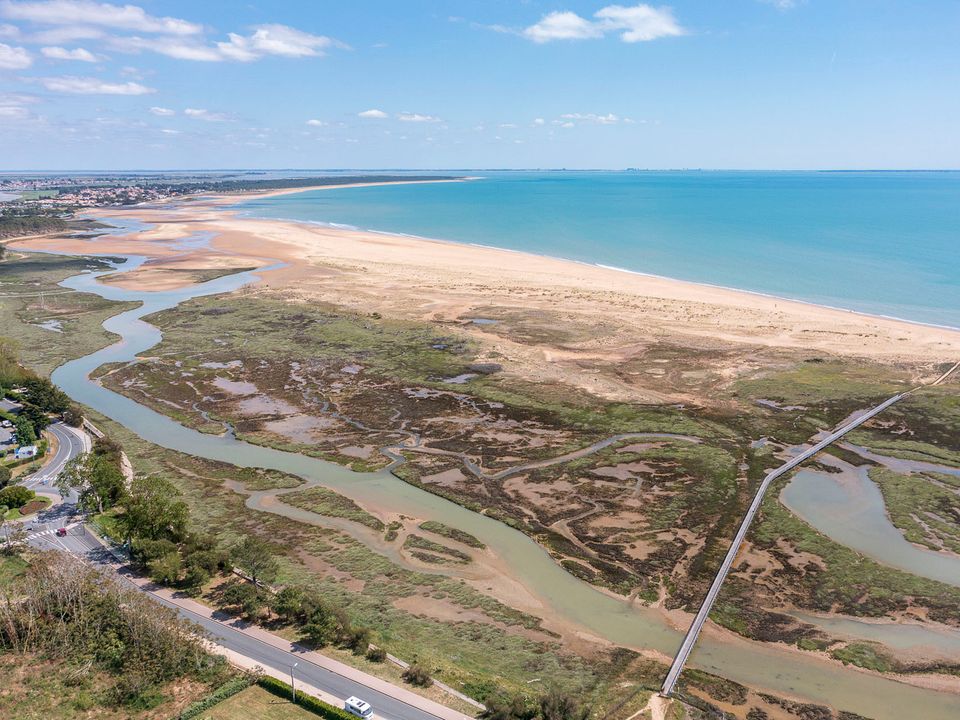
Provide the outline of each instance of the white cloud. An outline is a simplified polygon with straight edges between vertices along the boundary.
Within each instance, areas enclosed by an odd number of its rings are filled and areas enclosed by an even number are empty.
[[[37,44],[54,45],[61,45],[79,41],[98,40],[105,36],[104,31],[98,28],[85,26],[59,26],[37,31],[24,38],[29,41]]]
[[[267,24],[255,27],[252,35],[246,37],[233,33],[228,34],[229,42],[218,42],[217,47],[224,56],[230,59],[242,61],[254,60],[265,55],[275,55],[295,58],[320,56],[325,54],[323,50],[335,44],[342,45],[328,37],[310,34],[281,24]]]
[[[603,36],[603,32],[597,23],[592,22],[570,11],[556,11],[546,15],[537,23],[525,29],[522,35],[538,43],[544,43],[556,40],[573,40],[599,38]]]
[[[206,109],[186,108],[184,111],[184,115],[191,118],[212,122],[226,122],[232,119],[230,116],[223,113],[212,112]]]
[[[541,44],[557,40],[580,40],[601,38],[610,33],[619,33],[620,40],[630,43],[655,40],[659,38],[682,35],[686,32],[676,21],[669,6],[656,8],[643,3],[633,6],[609,5],[594,13],[595,20],[584,18],[571,11],[558,11],[547,14],[539,22],[524,29],[520,34],[537,43]]]
[[[532,123],[535,126],[541,126],[545,125],[545,120],[542,118],[535,118]]]
[[[148,110],[153,114],[157,116],[164,117],[170,117],[175,115],[176,111],[172,109],[164,107],[158,106],[153,106]]]
[[[178,59],[205,62],[233,61],[250,62],[269,55],[296,58],[325,55],[324,49],[332,46],[346,47],[341,43],[325,36],[312,35],[283,25],[258,25],[250,36],[228,33],[229,41],[217,42],[211,45],[198,38],[189,37],[176,40],[169,37],[150,37],[132,36],[111,38],[110,45],[118,51],[136,53],[146,50]]]
[[[611,113],[604,115],[592,113],[583,114],[579,113],[568,113],[560,116],[563,120],[589,123],[605,125],[611,125],[620,122],[620,118],[616,115]]]
[[[162,133],[170,135],[174,135],[181,134],[181,131],[173,129],[165,128],[164,128],[159,131]]]
[[[15,38],[19,37],[20,33],[19,28],[13,25],[0,23],[0,38]]]
[[[786,11],[795,8],[798,4],[798,0],[758,0],[761,2],[772,6],[782,11]]]
[[[406,122],[411,122],[430,123],[441,122],[440,118],[434,116],[415,113],[404,112],[397,115],[397,119]]]
[[[519,127],[514,123],[502,123],[497,127],[504,129],[513,129]]]
[[[389,116],[387,113],[381,110],[377,109],[370,109],[365,111],[358,113],[358,117],[366,119],[385,119]]]
[[[225,58],[216,48],[205,45],[192,39],[176,40],[169,38],[145,38],[137,36],[112,38],[109,42],[111,48],[120,52],[135,53],[146,50],[177,59],[194,61],[217,62],[221,61]]]
[[[91,77],[60,76],[39,78],[39,82],[48,90],[52,92],[75,94],[139,95],[154,93],[155,89],[134,82],[114,83]]]
[[[0,42],[0,70],[21,70],[29,67],[32,63],[32,58],[29,52],[23,47],[13,47]]]
[[[57,46],[49,46],[41,48],[41,54],[45,57],[58,60],[65,60],[85,62],[98,62],[100,58],[84,48],[76,48],[71,50]]]
[[[143,8],[133,5],[116,5],[85,0],[43,0],[31,2],[18,2],[3,0],[0,4],[0,14],[11,19],[28,21],[39,24],[76,26],[81,25],[91,25],[131,31],[172,35],[194,35],[202,32],[202,26],[185,20],[169,17],[156,17],[148,14]]]
[[[613,5],[603,8],[595,14],[606,30],[621,32],[620,39],[629,43],[651,41],[659,38],[684,35],[685,31],[676,21],[670,8],[666,7],[655,8],[645,4],[639,4],[631,7]]]
[[[323,127],[329,124],[319,119],[311,119],[305,122],[308,126],[317,127]]]

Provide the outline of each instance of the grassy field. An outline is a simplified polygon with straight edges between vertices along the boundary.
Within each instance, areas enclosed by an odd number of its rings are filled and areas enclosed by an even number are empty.
[[[202,713],[203,720],[316,720],[318,716],[301,708],[289,701],[285,701],[255,685],[254,685]]]
[[[16,555],[0,554],[0,588],[6,588],[10,583],[14,579],[24,572],[28,566],[28,562],[22,558]]]
[[[871,468],[869,476],[881,489],[886,507],[893,524],[902,530],[907,540],[933,549],[960,552],[960,478],[952,475],[930,473],[902,475],[883,468]]]
[[[102,260],[35,253],[22,253],[10,250],[0,264],[0,334],[18,340],[24,364],[45,375],[67,360],[93,352],[117,339],[100,327],[104,319],[136,304],[107,301],[95,295],[66,290],[56,284],[66,278],[91,269],[102,270],[108,267]]]

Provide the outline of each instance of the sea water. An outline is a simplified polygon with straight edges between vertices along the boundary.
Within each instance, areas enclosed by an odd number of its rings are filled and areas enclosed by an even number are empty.
[[[321,190],[249,201],[240,206],[246,215],[332,224],[505,248],[698,282],[730,287],[868,313],[960,328],[960,172],[554,172],[462,173],[482,176],[470,182],[398,185]]]

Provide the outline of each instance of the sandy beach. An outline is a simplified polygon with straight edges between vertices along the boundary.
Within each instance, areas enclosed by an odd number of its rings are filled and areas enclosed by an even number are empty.
[[[450,325],[480,341],[489,357],[504,365],[505,371],[547,382],[565,382],[606,398],[645,402],[695,400],[704,383],[724,382],[754,368],[769,367],[807,357],[845,357],[896,365],[918,380],[935,376],[937,365],[960,358],[960,332],[723,288],[616,270],[548,257],[486,247],[282,221],[244,218],[227,207],[239,199],[238,195],[202,197],[157,208],[108,209],[90,213],[99,219],[134,218],[155,225],[145,232],[95,238],[36,238],[15,244],[23,249],[147,255],[150,259],[140,270],[119,277],[116,284],[161,290],[195,281],[198,273],[281,264],[281,268],[268,271],[255,291],[279,294],[291,302],[325,302],[365,312]],[[629,374],[613,370],[642,358],[652,347],[687,347],[700,363],[672,378],[670,367]],[[205,246],[177,244],[200,232],[213,237]],[[483,325],[470,321],[476,318],[497,320]]]

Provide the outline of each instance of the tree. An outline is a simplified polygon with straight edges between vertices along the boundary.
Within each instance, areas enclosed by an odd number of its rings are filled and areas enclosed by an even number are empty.
[[[0,387],[9,387],[19,383],[26,371],[19,364],[19,343],[15,340],[8,337],[0,336]]]
[[[66,411],[71,403],[69,397],[48,379],[43,377],[34,376],[23,381],[24,392],[23,397],[26,402],[35,406],[46,413],[60,414]]]
[[[138,477],[132,481],[125,507],[125,512],[119,520],[125,531],[128,541],[136,537],[149,540],[167,539],[177,542],[184,538],[188,516],[187,505],[181,500],[179,491],[170,481],[163,478],[152,478]]]
[[[24,416],[18,414],[13,421],[16,433],[18,445],[31,445],[35,443],[37,439],[33,424]]]
[[[39,438],[40,434],[50,423],[50,418],[46,412],[41,408],[31,404],[24,404],[18,416],[29,422],[33,429],[36,437]]]
[[[253,536],[244,536],[233,548],[231,555],[235,563],[243,572],[249,576],[256,586],[261,582],[270,583],[275,579],[279,571],[279,565],[268,544]]]
[[[340,626],[335,615],[325,608],[316,608],[303,626],[303,635],[308,642],[316,647],[322,647],[332,642],[339,636]]]
[[[225,606],[238,608],[244,616],[252,619],[258,617],[266,602],[264,596],[258,588],[246,582],[234,582],[223,591],[222,599]]]
[[[157,583],[172,585],[177,583],[180,577],[182,569],[182,563],[180,555],[177,551],[172,551],[150,561],[148,565],[149,577]]]
[[[63,421],[68,425],[77,428],[82,427],[84,418],[81,409],[76,405],[71,405],[63,412],[62,417]]]
[[[6,487],[9,483],[12,476],[10,469],[4,465],[0,465],[0,489]]]
[[[281,618],[288,622],[292,622],[297,619],[301,613],[304,593],[300,588],[292,587],[287,586],[280,590],[273,598],[271,604],[271,609]]]
[[[122,501],[126,494],[125,482],[119,467],[109,457],[91,452],[86,452],[79,455],[67,463],[57,480],[57,485],[61,495],[67,496],[71,488],[78,491],[81,506],[86,509],[100,513]]]

